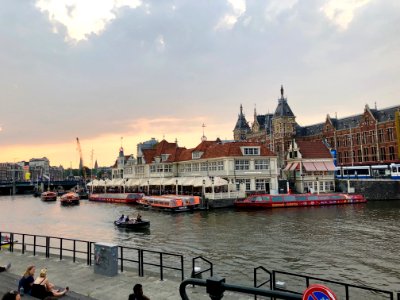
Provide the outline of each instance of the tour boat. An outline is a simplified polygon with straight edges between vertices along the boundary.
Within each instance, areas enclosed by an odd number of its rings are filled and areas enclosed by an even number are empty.
[[[234,202],[235,207],[244,208],[260,209],[265,208],[286,207],[309,206],[334,205],[339,204],[344,204],[363,203],[367,202],[364,196],[359,194],[331,193],[325,193],[323,194],[280,194],[276,195],[266,194],[255,194],[250,196],[243,200],[238,200]]]
[[[200,206],[200,196],[174,195],[163,195],[161,196],[143,196],[143,199],[138,200],[138,204],[156,209],[169,211],[174,212],[180,212],[194,210]]]
[[[79,194],[78,194],[74,192],[70,192],[63,194],[60,198],[61,205],[79,205],[80,203],[80,199]]]
[[[50,191],[46,191],[41,194],[41,200],[46,201],[56,201],[57,199],[57,192]]]
[[[150,221],[148,220],[141,220],[139,221],[135,219],[132,219],[127,222],[123,221],[124,222],[118,221],[114,221],[114,223],[117,227],[121,228],[132,229],[145,229],[150,227]]]
[[[144,195],[143,193],[103,193],[99,194],[90,194],[89,196],[89,200],[91,201],[106,202],[121,203],[136,204],[137,200],[141,199]]]

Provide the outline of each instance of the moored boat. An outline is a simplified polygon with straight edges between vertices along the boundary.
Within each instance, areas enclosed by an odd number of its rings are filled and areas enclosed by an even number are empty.
[[[145,229],[150,227],[150,221],[148,220],[141,220],[139,221],[135,219],[132,219],[126,222],[124,221],[122,222],[118,221],[114,221],[114,223],[117,227],[121,228],[134,229]]]
[[[90,194],[89,199],[91,201],[105,202],[122,203],[136,204],[138,200],[142,198],[145,195],[142,193],[103,193],[101,194]]]
[[[60,197],[60,201],[61,205],[79,205],[80,203],[80,199],[79,194],[78,194],[74,192],[69,192],[64,194]]]
[[[41,193],[41,200],[46,201],[56,201],[57,199],[57,193],[52,191],[48,191]]]
[[[196,209],[200,206],[200,196],[174,195],[164,195],[162,196],[145,196],[137,202],[146,207],[150,207],[156,209],[174,212],[178,212],[189,211]]]
[[[328,205],[363,203],[367,202],[364,196],[359,194],[333,193],[328,193],[326,194],[280,194],[276,195],[266,194],[258,194],[252,195],[243,200],[238,200],[234,202],[235,207],[257,209],[281,207],[315,206]]]

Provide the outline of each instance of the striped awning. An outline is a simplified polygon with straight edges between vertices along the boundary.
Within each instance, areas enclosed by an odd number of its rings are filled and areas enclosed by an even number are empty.
[[[290,169],[292,165],[292,163],[288,163],[284,169],[284,171],[286,171],[290,170]]]

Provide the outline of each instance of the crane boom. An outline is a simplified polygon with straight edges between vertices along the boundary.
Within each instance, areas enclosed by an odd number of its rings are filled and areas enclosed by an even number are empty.
[[[82,174],[85,181],[86,179],[86,171],[84,167],[83,161],[83,157],[81,148],[78,136],[76,139],[77,143],[77,148],[80,156],[79,169],[82,170]]]

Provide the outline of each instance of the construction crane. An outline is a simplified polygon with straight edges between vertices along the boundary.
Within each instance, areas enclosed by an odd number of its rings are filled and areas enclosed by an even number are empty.
[[[83,162],[83,157],[81,148],[78,136],[76,139],[77,143],[77,149],[79,153],[80,157],[79,166],[79,168],[82,172],[83,178],[86,183],[86,172]]]

